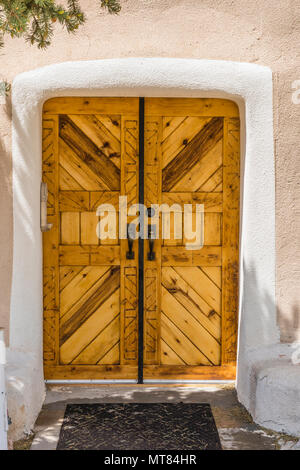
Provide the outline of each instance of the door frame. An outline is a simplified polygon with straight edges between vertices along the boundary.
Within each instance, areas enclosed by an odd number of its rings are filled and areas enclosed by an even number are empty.
[[[12,365],[7,373],[24,384],[22,392],[14,391],[19,404],[26,403],[27,411],[23,420],[30,420],[40,408],[44,392],[42,352],[42,246],[41,241],[39,196],[41,176],[41,116],[43,103],[50,98],[60,96],[96,96],[195,97],[226,98],[235,101],[239,106],[241,122],[241,190],[240,295],[238,371],[237,386],[239,393],[247,399],[251,393],[249,369],[247,365],[247,350],[278,342],[279,332],[276,320],[275,295],[275,201],[272,90],[272,73],[269,68],[253,64],[191,59],[131,58],[93,61],[71,62],[52,65],[18,75],[14,81],[12,88],[13,130],[12,148],[13,166],[14,251],[11,302],[9,361]]]

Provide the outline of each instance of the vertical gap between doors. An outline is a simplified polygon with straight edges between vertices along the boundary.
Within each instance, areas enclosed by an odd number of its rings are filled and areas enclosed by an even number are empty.
[[[139,269],[138,284],[138,384],[143,384],[143,359],[144,337],[144,241],[142,235],[144,232],[144,217],[141,217],[140,213],[140,225],[138,271]],[[144,204],[144,98],[139,98],[139,204]]]

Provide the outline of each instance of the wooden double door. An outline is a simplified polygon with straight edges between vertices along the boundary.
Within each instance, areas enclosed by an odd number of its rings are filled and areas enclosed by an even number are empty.
[[[45,103],[43,110],[43,181],[48,187],[47,217],[53,228],[43,234],[44,330],[44,370],[46,379],[132,379],[136,380],[159,379],[234,379],[235,373],[237,334],[238,294],[240,136],[238,108],[232,101],[217,99],[125,98],[72,98],[53,98]],[[148,239],[134,239],[131,244],[117,232],[104,239],[98,236],[97,227],[101,217],[96,209],[104,203],[115,207],[116,221],[120,225],[120,196],[126,196],[127,208],[135,204],[180,206],[202,204],[204,247],[188,248],[184,229],[180,230],[176,210],[169,217],[169,237],[163,238],[161,232],[151,245]],[[158,228],[162,228],[162,214],[158,217]],[[146,223],[150,226],[153,220],[149,217]]]

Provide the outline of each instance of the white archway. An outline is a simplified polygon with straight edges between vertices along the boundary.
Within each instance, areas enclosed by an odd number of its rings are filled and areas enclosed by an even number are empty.
[[[276,321],[275,296],[275,204],[272,92],[272,74],[269,68],[253,64],[187,59],[143,58],[132,58],[92,61],[70,62],[49,66],[18,75],[13,84],[12,96],[13,106],[13,186],[14,208],[14,251],[8,367],[10,411],[17,426],[27,430],[31,427],[40,409],[44,396],[42,349],[42,243],[40,229],[41,133],[42,106],[47,99],[59,96],[109,96],[182,97],[220,97],[232,99],[239,105],[243,133],[242,166],[240,269],[240,313],[238,371],[237,389],[241,400],[249,410],[253,391],[247,357],[248,351],[263,348],[279,341],[279,333]]]

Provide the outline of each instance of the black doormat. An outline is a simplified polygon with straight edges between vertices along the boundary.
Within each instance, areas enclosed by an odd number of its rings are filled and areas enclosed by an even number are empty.
[[[107,404],[71,404],[67,405],[57,448],[59,450],[191,450],[220,450],[221,446],[219,437],[211,409],[210,404],[182,403],[155,403],[145,404],[139,403]]]

